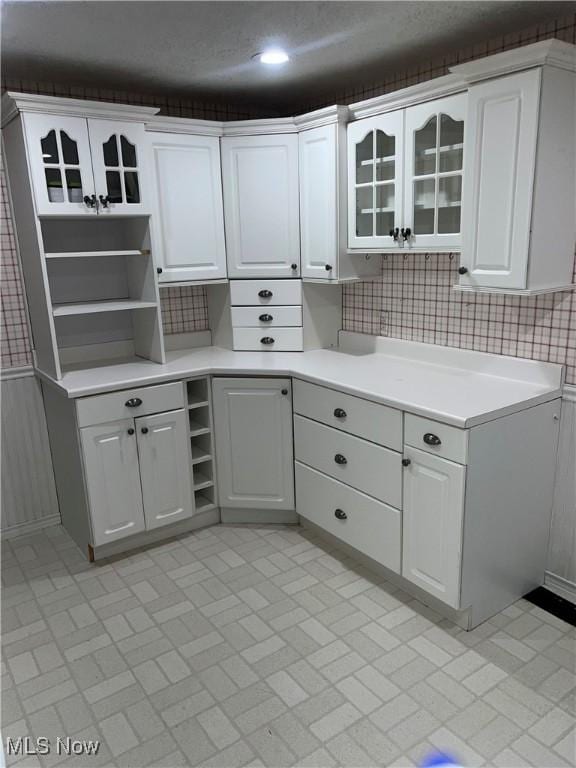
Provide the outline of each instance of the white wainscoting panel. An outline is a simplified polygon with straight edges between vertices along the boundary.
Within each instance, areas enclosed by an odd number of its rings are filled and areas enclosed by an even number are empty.
[[[3,378],[1,385],[1,435],[2,439],[1,466],[1,528],[3,537],[26,533],[44,526],[61,523],[53,472],[43,401],[39,382],[34,376],[22,371],[17,378],[9,375]]]
[[[548,574],[560,578],[566,587],[572,584],[576,596],[576,387],[566,387],[563,400],[554,498],[548,559]],[[553,578],[549,586],[553,586]]]

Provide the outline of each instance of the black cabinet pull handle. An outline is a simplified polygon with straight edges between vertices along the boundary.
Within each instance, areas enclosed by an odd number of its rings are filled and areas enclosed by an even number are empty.
[[[97,206],[97,202],[96,195],[94,194],[90,196],[87,196],[89,195],[84,196],[83,200],[86,205],[91,208],[95,208]]]
[[[405,228],[407,229],[402,228],[401,231],[402,236],[405,242],[406,241],[410,238],[410,237],[412,233],[410,228]]]
[[[273,316],[269,314],[263,314],[259,316],[259,320],[263,322],[270,322],[273,320]]]
[[[460,266],[458,270],[458,272],[460,275],[464,275],[468,273],[468,269],[464,266]]]
[[[99,195],[99,199],[101,204],[103,208],[107,208],[110,201],[110,199],[108,195],[107,196]]]
[[[136,397],[137,398],[131,398],[125,402],[126,407],[133,408],[138,407],[142,405],[142,401],[140,398]]]
[[[341,454],[336,454],[334,458],[334,460],[337,464],[342,465],[346,465],[347,461],[346,457]]]
[[[411,460],[407,458],[403,458],[402,460],[402,464],[404,467],[408,467],[411,463]]]
[[[127,433],[127,434],[131,436],[134,435],[135,431],[134,428],[128,428]]]
[[[158,275],[162,274],[163,270],[163,268],[161,267],[157,267],[156,270]]]
[[[341,509],[336,509],[334,513],[336,518],[340,520],[346,520],[347,518],[347,514]]]
[[[274,343],[275,342],[274,338],[270,337],[262,337],[260,341],[261,341],[262,344],[266,345],[270,345]]]
[[[429,445],[433,446],[437,446],[441,445],[441,439],[436,435],[432,433],[426,433],[423,437],[424,442]]]
[[[346,411],[341,408],[336,408],[333,413],[335,417],[340,418],[345,418],[347,415]]]
[[[394,240],[395,241],[397,241],[399,233],[399,228],[397,227],[393,229],[390,229],[389,234]]]
[[[258,296],[262,298],[271,298],[273,295],[272,291],[265,289],[258,291]]]
[[[293,270],[297,270],[298,268],[298,264],[296,263],[292,263],[291,265],[291,269]]]
[[[284,395],[288,395],[289,390],[285,388],[281,390],[281,394]]]
[[[333,267],[332,265],[328,264],[325,265],[325,270],[328,271],[332,271]]]
[[[147,434],[149,431],[150,430],[146,427],[142,427],[141,430],[142,434]]]

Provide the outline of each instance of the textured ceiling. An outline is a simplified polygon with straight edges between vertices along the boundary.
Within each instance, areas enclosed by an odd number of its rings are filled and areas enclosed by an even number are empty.
[[[2,5],[2,61],[4,78],[62,82],[144,92],[163,92],[255,104],[272,109],[288,110],[306,102],[361,83],[378,83],[394,68],[414,64],[514,30],[563,15],[576,8],[575,2],[473,2],[377,2],[315,2],[311,0],[298,2],[204,2],[138,1],[12,2],[5,0]],[[250,57],[268,45],[282,45],[291,55],[292,61],[281,68],[265,68]]]

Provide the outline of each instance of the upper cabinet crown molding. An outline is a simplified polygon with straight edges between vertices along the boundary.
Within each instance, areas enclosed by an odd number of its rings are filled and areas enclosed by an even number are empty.
[[[299,131],[311,129],[337,123],[345,124],[349,119],[349,110],[347,106],[333,105],[315,111],[296,116],[293,120]]]
[[[84,118],[113,119],[125,122],[144,122],[159,112],[159,108],[153,107],[144,107],[80,99],[76,99],[15,92],[6,92],[2,97],[2,128],[14,119],[19,112],[36,112],[55,115],[77,116]]]
[[[375,116],[383,113],[397,110],[417,104],[455,94],[466,90],[466,84],[463,79],[455,75],[451,74],[432,79],[373,98],[354,103],[348,106],[350,118],[352,120]]]
[[[174,117],[169,117],[162,115],[157,115],[146,121],[145,129],[149,132],[176,133],[181,134],[190,134],[200,136],[215,136],[219,137],[223,135],[224,123],[220,121]]]
[[[468,84],[509,74],[523,70],[545,65],[572,72],[576,72],[576,46],[556,39],[549,39],[529,45],[477,59],[450,67],[450,71]]]
[[[274,118],[228,121],[223,123],[223,136],[249,136],[279,134],[296,133],[298,128],[294,125],[294,120],[291,116],[290,118]]]

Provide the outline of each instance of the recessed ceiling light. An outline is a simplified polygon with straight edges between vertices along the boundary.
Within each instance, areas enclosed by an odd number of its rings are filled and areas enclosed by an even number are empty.
[[[256,56],[262,64],[271,65],[280,65],[289,61],[289,57],[286,52],[281,49],[268,49],[256,55]]]

